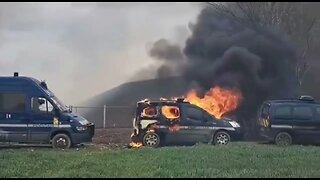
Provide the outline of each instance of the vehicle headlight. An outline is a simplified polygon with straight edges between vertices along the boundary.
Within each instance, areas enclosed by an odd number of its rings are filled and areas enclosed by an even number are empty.
[[[235,128],[240,127],[240,124],[235,121],[230,121],[229,124],[230,122],[231,126]]]
[[[87,128],[88,127],[82,126],[78,126],[75,128],[79,131],[85,131]]]

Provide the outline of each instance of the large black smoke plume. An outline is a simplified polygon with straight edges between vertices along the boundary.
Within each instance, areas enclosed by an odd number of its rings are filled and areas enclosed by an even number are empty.
[[[217,15],[213,9],[209,8],[204,8],[198,18],[197,22],[192,29],[192,35],[188,38],[184,47],[180,55],[180,48],[174,47],[165,47],[165,41],[154,45],[151,54],[158,59],[165,59],[164,64],[171,64],[174,62],[179,64],[173,72],[179,72],[190,84],[196,82],[197,88],[204,92],[215,86],[221,86],[225,88],[237,88],[242,91],[243,101],[235,113],[238,120],[247,127],[254,125],[256,113],[262,102],[267,99],[280,98],[289,98],[295,96],[296,91],[295,66],[298,60],[298,56],[294,48],[281,34],[265,28],[256,26],[248,26],[238,23],[227,18]]]

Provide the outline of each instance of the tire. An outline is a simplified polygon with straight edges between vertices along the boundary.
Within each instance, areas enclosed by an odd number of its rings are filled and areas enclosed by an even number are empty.
[[[213,138],[214,138],[213,140],[213,144],[216,145],[227,145],[231,140],[229,133],[225,131],[220,131],[216,133]]]
[[[52,139],[52,144],[53,148],[58,149],[69,149],[71,147],[72,143],[70,137],[68,135],[64,134],[60,133],[62,134],[56,134]]]
[[[281,146],[288,146],[292,144],[292,137],[289,133],[285,132],[281,132],[277,134],[274,141],[275,141],[275,144]]]
[[[154,148],[159,147],[160,143],[160,137],[157,133],[151,132],[146,133],[143,137],[143,145],[147,147],[152,147]]]

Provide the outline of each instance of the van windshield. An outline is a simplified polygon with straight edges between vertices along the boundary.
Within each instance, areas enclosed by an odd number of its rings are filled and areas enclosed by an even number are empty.
[[[65,112],[69,112],[69,110],[66,105],[63,104],[57,97],[53,96],[50,97],[52,101],[56,104],[61,111]]]
[[[50,98],[53,102],[55,104],[56,104],[59,109],[60,110],[64,112],[69,112],[69,108],[56,97],[52,91],[48,89],[47,83],[38,81],[39,80],[33,79],[45,92]]]

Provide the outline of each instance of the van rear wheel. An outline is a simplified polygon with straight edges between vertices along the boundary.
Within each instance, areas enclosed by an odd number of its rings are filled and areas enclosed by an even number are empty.
[[[286,132],[281,132],[277,134],[275,138],[275,143],[280,146],[288,146],[292,144],[292,138],[290,134]]]
[[[157,133],[151,132],[147,132],[143,137],[143,145],[147,147],[154,147],[154,148],[159,146],[160,144],[160,137]]]
[[[69,149],[71,146],[72,145],[70,137],[68,135],[60,133],[61,134],[56,134],[52,139],[52,144],[53,148],[60,149]]]

